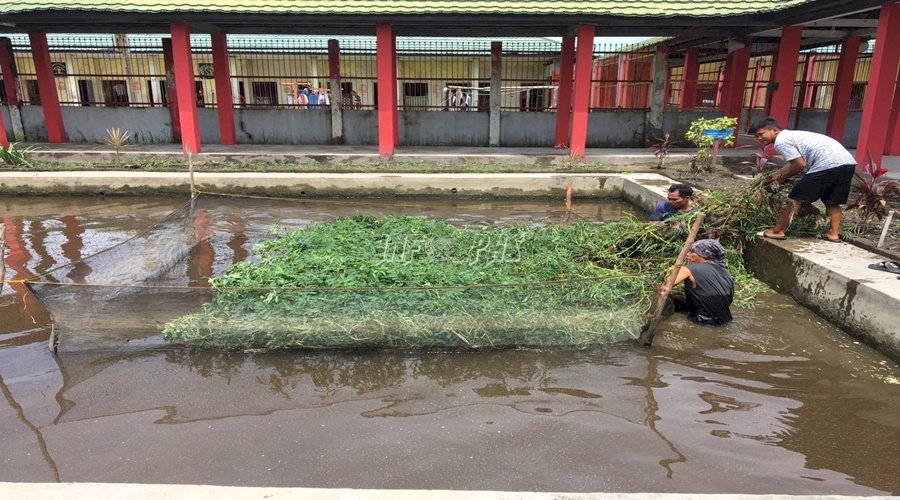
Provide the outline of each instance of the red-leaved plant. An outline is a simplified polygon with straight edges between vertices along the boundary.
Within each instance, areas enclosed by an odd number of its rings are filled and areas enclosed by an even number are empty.
[[[867,153],[867,162],[861,169],[870,177],[867,179],[858,173],[854,174],[857,181],[857,188],[860,193],[855,202],[848,206],[847,210],[857,210],[860,215],[856,230],[861,230],[865,228],[874,216],[880,220],[888,214],[888,201],[900,197],[900,183],[895,180],[877,180],[887,174],[888,170],[880,167],[873,162],[871,155]]]
[[[657,168],[663,168],[665,159],[669,157],[669,150],[678,142],[673,140],[672,139],[670,133],[666,133],[663,139],[656,138],[650,142],[648,147],[653,151],[654,155],[658,160]]]
[[[765,144],[757,139],[754,138],[755,146],[759,151],[751,153],[751,156],[754,160],[754,169],[757,174],[765,172],[765,167],[772,157],[780,157],[780,156],[775,148],[774,144]],[[749,149],[755,147],[748,145],[735,147],[735,149]]]

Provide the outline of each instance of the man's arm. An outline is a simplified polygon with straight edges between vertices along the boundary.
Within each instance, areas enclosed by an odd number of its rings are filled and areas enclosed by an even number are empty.
[[[687,266],[681,267],[677,276],[672,286],[676,286],[686,280],[690,281],[692,285],[697,285],[693,277],[691,272]],[[668,289],[668,279],[666,279],[661,288],[664,291]]]
[[[801,156],[792,160],[780,169],[769,175],[769,180],[779,183],[779,184],[801,172],[807,167],[807,163]]]

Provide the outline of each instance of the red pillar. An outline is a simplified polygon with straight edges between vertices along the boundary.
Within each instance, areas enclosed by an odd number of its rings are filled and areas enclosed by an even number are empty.
[[[897,156],[900,155],[900,90],[895,90],[892,106],[892,110],[887,131],[887,143],[885,149],[885,155]],[[900,85],[896,88],[900,89]]]
[[[0,40],[0,71],[3,79],[2,84],[4,87],[7,98],[7,103],[9,107],[19,106],[19,93],[18,74],[10,39],[3,36]],[[0,119],[0,145],[4,148],[8,148],[10,143],[4,122]]]
[[[575,50],[575,36],[568,35],[563,37],[561,51],[561,56],[558,99],[557,100],[556,134],[554,143],[556,147],[567,147],[569,143],[569,129],[571,117],[572,86],[574,70]]]
[[[593,41],[596,27],[592,25],[582,25],[578,27],[574,91],[572,129],[570,144],[570,156],[579,158],[584,157],[587,135],[593,52]]]
[[[396,35],[392,33],[390,46],[391,50],[390,61],[392,65],[391,71],[391,75],[393,75],[394,83],[392,87],[394,90],[392,93],[392,109],[395,116],[393,127],[393,135],[394,147],[399,146],[400,142],[399,137],[399,117],[398,94],[398,85],[397,81],[398,73],[398,68],[396,50]]]
[[[171,38],[162,38],[162,47],[166,78],[166,87],[167,105],[169,109],[170,118],[173,137],[173,142],[181,142],[181,129],[178,104],[178,95],[177,88],[175,84],[175,69]]]
[[[725,80],[724,85],[725,90],[724,101],[722,108],[727,117],[736,118],[740,119],[743,106],[751,50],[750,47],[744,47],[729,54],[726,64]],[[737,129],[740,130],[740,123]]]
[[[232,145],[236,143],[236,137],[233,106],[233,98],[228,51],[227,46],[227,36],[224,32],[211,34],[215,83],[217,99],[217,110],[218,114],[221,144]]]
[[[394,53],[392,46],[394,42],[391,25],[386,24],[376,24],[376,54],[378,89],[378,124],[379,152],[380,156],[388,158],[393,156],[395,148],[395,138],[394,133],[398,116],[397,108],[394,104],[396,99],[396,75],[393,71],[395,67],[391,60]]]
[[[863,164],[868,152],[875,163],[879,165],[887,144],[887,133],[891,111],[888,103],[892,102],[900,59],[900,3],[890,3],[882,6],[879,17],[874,50],[863,105],[863,110],[856,152],[857,163]]]
[[[5,36],[0,39],[0,73],[2,73],[3,83],[7,99],[8,106],[19,106],[21,93],[19,85],[17,68],[11,44],[11,40]]]
[[[842,140],[844,134],[856,64],[861,40],[859,36],[847,36],[843,40],[832,99],[826,130],[826,134],[838,141]]]
[[[797,70],[802,31],[802,26],[788,26],[782,29],[782,35],[772,74],[772,83],[776,84],[777,88],[770,90],[771,96],[769,100],[770,107],[767,111],[769,115],[777,119],[782,126],[786,126],[790,117],[793,98],[793,93]]]
[[[66,142],[66,136],[56,84],[52,69],[46,34],[42,32],[31,32],[29,35],[39,91],[41,96],[41,102],[47,130],[48,142],[55,143],[61,143]]]
[[[176,91],[179,97],[178,102],[178,111],[181,128],[182,146],[185,154],[189,153],[198,154],[201,148],[199,125],[197,113],[195,83],[190,41],[190,34],[188,24],[181,22],[173,22],[171,26],[171,32]]]

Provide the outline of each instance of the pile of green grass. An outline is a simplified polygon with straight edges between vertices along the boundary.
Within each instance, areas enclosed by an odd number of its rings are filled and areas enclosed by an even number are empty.
[[[251,347],[284,348],[480,348],[562,346],[578,348],[636,337],[643,326],[654,288],[662,279],[683,244],[690,222],[653,225],[634,220],[598,225],[580,222],[569,226],[513,226],[458,229],[443,221],[423,218],[358,216],[296,230],[257,246],[258,263],[240,262],[221,277],[211,280],[217,292],[201,312],[176,319],[164,326],[164,338],[197,347],[235,349]],[[738,304],[748,304],[760,285],[745,272],[739,254],[731,251],[730,269],[738,280]]]

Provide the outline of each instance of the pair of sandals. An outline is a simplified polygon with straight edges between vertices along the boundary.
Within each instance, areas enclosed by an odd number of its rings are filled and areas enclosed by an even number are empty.
[[[900,262],[896,261],[884,261],[876,263],[871,264],[867,267],[870,269],[887,272],[900,275]],[[900,276],[897,277],[900,279]]]

